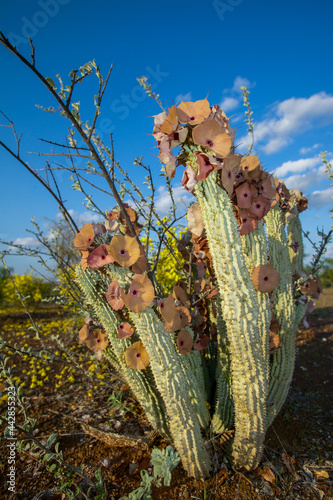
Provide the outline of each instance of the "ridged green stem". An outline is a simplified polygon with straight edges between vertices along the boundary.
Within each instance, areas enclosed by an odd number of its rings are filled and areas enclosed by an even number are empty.
[[[270,425],[280,410],[287,396],[292,378],[295,361],[295,338],[297,329],[296,320],[292,281],[291,267],[288,244],[284,221],[284,216],[278,203],[268,213],[265,219],[269,244],[269,249],[270,261],[279,274],[281,278],[280,282],[273,292],[273,308],[280,326],[279,333],[281,340],[281,344],[273,356],[271,367],[268,402],[268,425]]]
[[[181,355],[177,353],[172,340],[159,319],[151,307],[147,307],[141,314],[131,313],[131,317],[136,327],[137,332],[146,348],[150,359],[150,363],[158,389],[165,403],[169,421],[170,431],[175,445],[180,455],[184,467],[188,474],[196,478],[203,477],[208,477],[211,466],[211,459],[205,448],[197,415],[193,409],[193,405],[191,401],[189,384],[183,372],[182,364],[179,359]]]
[[[254,289],[245,262],[242,250],[242,244],[229,196],[217,183],[216,175],[212,173],[206,180],[198,182],[195,189],[201,209],[220,294],[222,314],[227,328],[227,336],[230,352],[232,379],[232,393],[234,401],[235,415],[235,434],[233,446],[233,457],[236,465],[251,468],[256,467],[261,459],[266,426],[266,405],[267,383],[265,376],[265,360],[263,355],[258,326],[258,320],[259,310]]]
[[[245,258],[245,261],[250,274],[251,275],[254,268],[260,265],[267,264],[267,240],[262,221],[258,221],[258,228],[247,235],[242,236],[243,249]],[[269,294],[256,290],[257,301],[259,308],[258,324],[261,337],[262,350],[265,361],[265,377],[267,381],[269,378],[269,349],[270,327],[272,314]]]
[[[178,355],[178,358],[182,367],[184,378],[185,378],[189,388],[189,392],[191,403],[199,421],[201,427],[205,430],[208,426],[210,421],[210,416],[208,408],[206,404],[206,392],[204,386],[198,380],[199,373],[203,374],[203,365],[198,363],[198,357],[196,361],[195,371],[192,367],[194,360],[192,354],[198,351],[192,351],[187,355]],[[175,351],[177,354],[177,347],[175,347]],[[192,357],[192,364],[190,359]],[[188,328],[190,332],[192,330]]]
[[[116,362],[115,367],[121,374],[129,384],[133,392],[143,408],[149,421],[153,427],[164,436],[170,439],[170,434],[166,420],[166,414],[164,402],[152,383],[147,378],[149,373],[145,371],[134,370],[127,367],[124,356],[124,352],[131,342],[127,339],[119,339],[117,335],[117,328],[122,321],[108,304],[103,293],[98,291],[98,274],[88,269],[84,272],[79,264],[76,268],[76,279],[88,302],[93,308],[96,316],[103,325],[108,335],[110,346],[108,349],[113,353],[105,356],[112,361],[115,357]]]
[[[304,249],[303,244],[302,229],[301,224],[298,213],[297,207],[295,206],[292,212],[294,216],[291,220],[287,220],[288,239],[290,262],[291,260],[291,270],[292,274],[296,274],[303,270],[303,265]],[[297,242],[298,246],[296,252],[290,246],[292,242]]]

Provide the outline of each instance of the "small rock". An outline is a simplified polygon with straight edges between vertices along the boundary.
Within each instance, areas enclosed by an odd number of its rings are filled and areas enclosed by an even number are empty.
[[[129,476],[131,476],[135,473],[139,466],[140,465],[136,462],[134,462],[129,464]]]

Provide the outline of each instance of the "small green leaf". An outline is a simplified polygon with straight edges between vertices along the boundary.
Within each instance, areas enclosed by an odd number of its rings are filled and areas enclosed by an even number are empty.
[[[51,87],[55,90],[56,87],[54,81],[49,77],[48,77],[45,79]]]

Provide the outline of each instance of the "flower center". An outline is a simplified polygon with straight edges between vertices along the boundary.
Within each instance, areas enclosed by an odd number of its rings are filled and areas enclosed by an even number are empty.
[[[180,346],[183,346],[184,345],[184,341],[182,339],[180,342]]]
[[[96,342],[99,343],[101,342],[101,339],[97,339]]]
[[[125,328],[124,327],[124,325],[122,324],[118,327],[121,329]]]
[[[136,289],[133,289],[131,292],[132,295],[135,296],[139,293],[138,292]]]
[[[244,193],[243,197],[244,195],[244,198],[246,198],[248,197],[248,193]]]
[[[264,281],[268,281],[269,277],[268,279],[268,276],[264,276],[263,279]]]
[[[120,249],[119,252],[120,255],[125,255],[126,254],[126,250],[124,249]]]
[[[135,355],[136,358],[140,358],[141,357],[141,353],[137,352]]]
[[[189,121],[194,121],[196,118],[196,116],[191,116],[189,119]]]
[[[103,255],[100,257],[104,260],[106,258],[105,255]]]
[[[247,220],[247,218],[243,218],[242,222],[243,221],[244,224]]]
[[[258,209],[262,206],[259,204],[260,203],[256,204],[256,208]]]
[[[207,145],[211,148],[212,148],[214,144],[212,140],[208,139],[206,141],[206,145]]]

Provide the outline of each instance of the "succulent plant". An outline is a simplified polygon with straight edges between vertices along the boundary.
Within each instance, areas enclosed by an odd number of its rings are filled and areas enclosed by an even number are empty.
[[[129,235],[125,219],[116,221],[111,218],[105,225],[85,225],[73,242],[82,255],[82,262],[77,266],[76,279],[102,330],[90,323],[79,334],[91,350],[100,351],[97,342],[103,342],[102,353],[127,382],[144,410],[151,425],[176,448],[188,473],[196,478],[209,476],[212,466],[212,440],[228,442],[227,448],[235,465],[250,468],[257,467],[261,459],[266,431],[281,408],[288,392],[294,368],[296,330],[305,313],[309,296],[318,293],[320,286],[318,280],[304,277],[302,235],[298,214],[307,203],[299,192],[290,193],[284,185],[263,169],[256,155],[244,156],[235,152],[233,131],[226,116],[218,106],[211,106],[206,99],[193,103],[183,102],[156,116],[153,134],[157,142],[166,177],[173,178],[177,168],[184,167],[182,186],[194,195],[188,211],[189,233],[179,242],[179,249],[187,260],[186,269],[188,280],[175,282],[172,292],[166,298],[161,292],[147,261],[140,238],[140,227],[134,209],[126,207],[138,236]],[[175,147],[180,148],[177,156],[172,152]],[[102,334],[107,334],[108,344]]]

